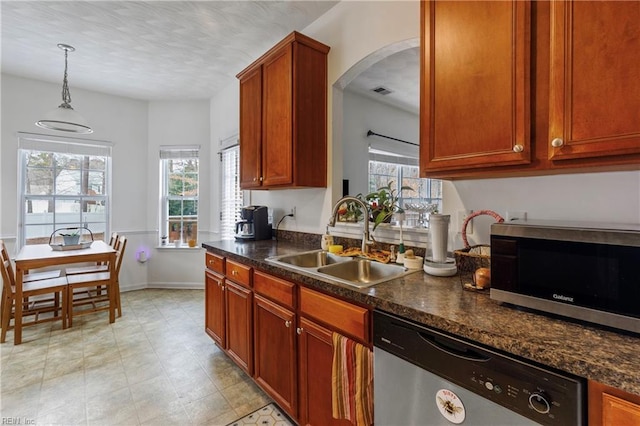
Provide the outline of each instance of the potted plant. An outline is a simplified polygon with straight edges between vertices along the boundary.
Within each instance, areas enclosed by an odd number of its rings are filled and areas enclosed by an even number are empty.
[[[358,222],[362,219],[363,215],[362,209],[360,207],[356,202],[349,201],[342,204],[338,210],[338,221],[343,222]],[[359,194],[355,197],[362,199],[362,195]]]
[[[63,233],[59,234],[63,237],[64,243],[64,245],[76,245],[79,243],[80,235],[80,230],[76,228],[73,232],[67,233]]]
[[[383,187],[378,188],[378,190],[370,193],[365,196],[366,201],[370,207],[370,219],[374,224],[373,231],[377,228],[379,224],[390,222],[391,218],[394,213],[404,213],[404,211],[398,203],[400,193],[396,189],[392,189],[393,181],[390,181],[388,185]],[[399,191],[408,190],[413,191],[413,188],[406,186],[402,186]]]

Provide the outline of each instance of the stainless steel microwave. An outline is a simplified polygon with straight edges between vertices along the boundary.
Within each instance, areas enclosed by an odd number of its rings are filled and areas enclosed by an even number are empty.
[[[490,297],[495,300],[632,332],[640,333],[640,225],[581,223],[550,221],[513,221],[506,223],[496,223],[491,226],[491,284]]]

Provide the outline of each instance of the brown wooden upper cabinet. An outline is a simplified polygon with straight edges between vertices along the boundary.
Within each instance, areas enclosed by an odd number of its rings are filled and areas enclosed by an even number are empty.
[[[557,1],[551,5],[551,49],[549,159],[559,160],[640,153],[640,2],[575,1],[571,2]]]
[[[327,171],[327,56],[329,47],[297,32],[293,32],[236,76],[240,81],[240,185],[242,189],[259,189],[305,187],[326,187]]]
[[[421,175],[428,178],[433,171],[475,168],[493,165],[527,164],[531,161],[530,121],[530,1],[440,1],[422,2],[421,62],[421,142],[420,153]]]
[[[621,2],[615,1],[467,1],[423,0],[421,4],[421,133],[420,164],[422,177],[457,178],[473,178],[613,170],[634,170],[640,168],[640,7],[640,1]]]

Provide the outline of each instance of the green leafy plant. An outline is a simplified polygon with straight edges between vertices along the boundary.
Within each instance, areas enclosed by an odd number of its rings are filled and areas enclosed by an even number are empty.
[[[342,204],[338,210],[338,220],[344,222],[357,222],[361,220],[363,216],[363,213],[360,205],[353,201],[349,201]],[[362,199],[362,194],[359,194],[355,197]]]
[[[365,196],[365,200],[368,204],[370,208],[370,213],[371,219],[374,223],[374,230],[382,223],[389,222],[394,213],[403,213],[404,211],[401,207],[398,202],[400,194],[397,190],[392,188],[393,181],[390,181],[388,185],[378,188],[377,191],[369,193]],[[401,186],[400,192],[404,190],[413,191],[413,188],[406,186]]]
[[[80,229],[76,229],[72,232],[68,233],[60,233],[61,236],[66,237],[64,236],[69,237],[78,236],[80,233]]]

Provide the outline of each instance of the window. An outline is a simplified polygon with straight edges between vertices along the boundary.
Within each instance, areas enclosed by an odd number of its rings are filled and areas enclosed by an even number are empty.
[[[52,233],[61,228],[84,226],[92,232],[94,239],[104,239],[109,233],[111,154],[111,143],[107,142],[24,133],[19,133],[19,183],[20,209],[18,231],[18,246],[47,243]]]
[[[169,243],[179,246],[192,240],[197,240],[198,224],[199,165],[199,146],[163,146],[160,151],[161,187],[161,224],[160,229],[161,237],[167,237]]]
[[[221,169],[222,179],[220,180],[221,184],[221,206],[220,221],[221,219],[220,230],[222,239],[233,239],[235,231],[235,224],[240,218],[240,211],[243,204],[243,194],[239,184],[239,148],[237,145],[226,149],[220,153]]]
[[[436,204],[438,211],[442,211],[442,180],[419,178],[419,167],[415,165],[400,164],[391,158],[387,158],[388,161],[370,159],[369,164],[369,192],[376,191],[378,188],[389,185],[393,181],[392,189],[397,189],[403,186],[412,187],[413,191],[405,190],[400,192],[399,205],[406,211],[405,222],[408,226],[424,226],[426,222],[422,216],[422,212],[426,207],[427,204]]]

